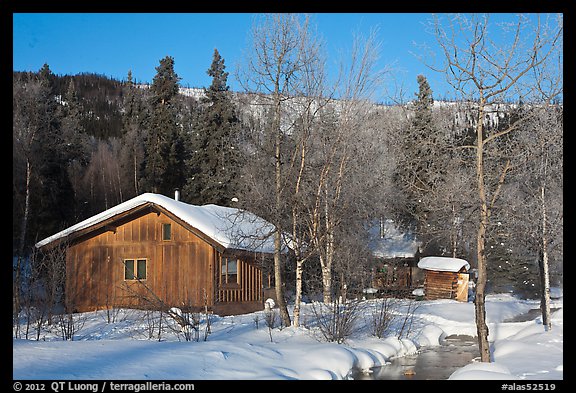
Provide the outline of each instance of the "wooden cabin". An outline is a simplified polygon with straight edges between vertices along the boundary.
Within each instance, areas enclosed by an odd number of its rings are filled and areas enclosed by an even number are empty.
[[[374,269],[372,277],[372,288],[378,289],[378,294],[383,295],[406,296],[410,294],[414,286],[418,284],[418,277],[415,257],[404,257],[402,258],[377,258],[374,264]]]
[[[471,268],[468,262],[462,259],[445,257],[424,257],[418,263],[418,267],[425,270],[424,289],[425,299],[429,300],[442,299],[453,299],[466,302],[468,298],[468,288],[469,276],[466,272]]]
[[[421,270],[417,268],[417,262],[419,255],[420,242],[416,240],[414,236],[399,229],[392,219],[381,219],[372,225],[369,231],[368,247],[371,251],[373,259],[371,290],[376,290],[378,296],[392,296],[403,297],[410,296],[412,289],[422,281]]]
[[[270,223],[248,212],[214,205],[194,206],[162,195],[146,193],[98,214],[37,243],[37,248],[51,247],[66,242],[66,284],[65,291],[67,307],[79,312],[114,307],[155,308],[162,306],[176,307],[198,311],[205,307],[220,315],[240,314],[263,309],[262,259],[273,254],[272,240],[265,240],[273,227]]]

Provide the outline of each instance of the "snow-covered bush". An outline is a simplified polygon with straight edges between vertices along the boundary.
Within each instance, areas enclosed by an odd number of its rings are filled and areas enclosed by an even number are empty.
[[[338,299],[334,302],[329,304],[316,302],[312,303],[312,311],[317,321],[317,325],[326,341],[331,342],[344,343],[345,340],[354,334],[357,328],[357,322],[362,311],[362,302],[358,300],[352,300],[342,303]]]

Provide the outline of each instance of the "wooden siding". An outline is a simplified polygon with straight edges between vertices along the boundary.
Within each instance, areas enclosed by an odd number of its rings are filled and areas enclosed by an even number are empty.
[[[67,255],[67,277],[66,290],[68,306],[71,310],[84,311],[113,307],[153,307],[157,296],[165,305],[201,310],[207,304],[209,308],[224,315],[255,311],[262,308],[262,272],[256,261],[257,254],[235,250],[226,250],[226,257],[234,256],[238,261],[238,282],[231,284],[221,284],[220,260],[225,250],[211,239],[192,228],[162,208],[149,205],[145,207],[123,213],[116,218],[109,219],[102,225],[73,235]],[[124,263],[125,259],[146,259],[146,280],[124,280]],[[162,230],[163,224],[171,224],[171,240],[163,240]]]
[[[67,299],[69,307],[79,311],[84,311],[117,306],[147,306],[138,295],[150,295],[150,290],[167,304],[180,307],[187,305],[198,307],[204,307],[205,295],[209,306],[214,304],[215,286],[213,281],[216,257],[219,253],[211,245],[167,215],[147,210],[111,226],[109,231],[98,231],[76,240],[69,248],[67,256]],[[125,281],[123,259],[143,258],[147,260],[147,279],[142,281],[147,287],[136,281]],[[172,240],[162,241],[162,226],[165,222],[172,224]]]
[[[227,284],[222,282],[222,275],[219,267],[217,270],[217,276],[215,282],[218,282],[217,302],[262,302],[262,274],[261,269],[257,267],[253,261],[248,261],[241,259],[237,259],[238,263],[237,267],[238,271],[238,284]],[[220,260],[221,256],[218,257],[218,266],[220,266]]]
[[[467,291],[468,285],[467,274],[461,274],[456,272],[430,271],[426,271],[424,286],[425,298],[429,300],[442,299],[456,299],[460,301],[467,301]]]

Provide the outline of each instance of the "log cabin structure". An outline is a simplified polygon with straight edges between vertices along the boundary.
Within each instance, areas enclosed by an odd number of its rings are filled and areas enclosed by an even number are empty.
[[[214,205],[194,206],[159,194],[145,193],[85,220],[37,243],[39,249],[65,244],[66,266],[65,302],[67,308],[80,312],[115,307],[156,308],[164,306],[200,311],[206,308],[220,315],[240,314],[263,309],[263,284],[261,261],[273,253],[273,243],[269,236],[275,228],[270,223],[251,213],[237,209]]]
[[[371,289],[376,291],[377,296],[409,297],[414,287],[420,285],[423,280],[423,272],[416,266],[419,258],[421,244],[412,234],[401,231],[391,219],[381,219],[372,225],[369,231],[369,238],[368,247],[371,251],[373,260],[372,268]]]
[[[470,267],[469,263],[463,259],[444,257],[435,257],[431,256],[420,259],[417,266],[425,271],[424,286],[424,295],[426,300],[445,299],[453,299],[464,302],[468,300],[468,290],[469,276],[467,272]]]

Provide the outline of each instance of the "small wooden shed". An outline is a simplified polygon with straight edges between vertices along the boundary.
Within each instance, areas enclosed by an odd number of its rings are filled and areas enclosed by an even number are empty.
[[[469,276],[467,272],[470,268],[469,263],[462,259],[457,258],[429,256],[421,259],[418,263],[418,268],[425,270],[424,288],[424,292],[426,300],[443,299],[454,299],[460,301],[467,301],[468,297],[468,288]]]
[[[66,284],[65,288],[66,306],[74,311],[86,311],[114,307],[149,307],[151,299],[170,306],[202,310],[206,306],[214,312],[223,315],[244,313],[263,309],[263,281],[261,263],[263,258],[273,253],[273,240],[265,237],[274,230],[272,224],[253,214],[242,210],[214,205],[194,206],[159,194],[145,193],[85,220],[37,243],[35,247],[42,249],[66,242]]]

